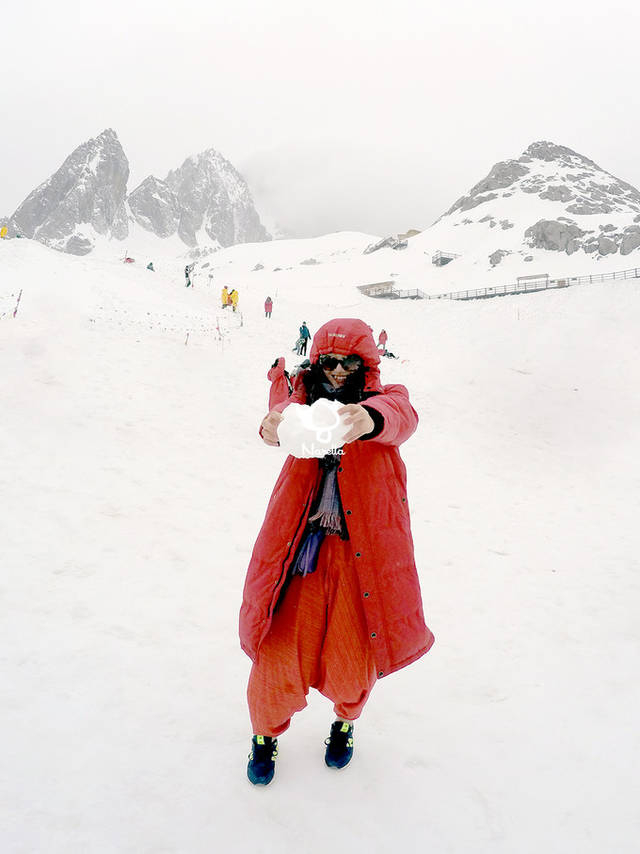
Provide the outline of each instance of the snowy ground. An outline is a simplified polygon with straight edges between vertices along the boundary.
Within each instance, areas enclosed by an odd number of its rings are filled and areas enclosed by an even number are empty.
[[[0,468],[2,571],[0,578],[0,851],[12,854],[207,854],[211,852],[351,852],[426,851],[451,854],[635,853],[640,837],[638,763],[640,424],[640,282],[631,281],[473,303],[367,301],[339,278],[277,280],[266,271],[241,287],[242,322],[217,310],[218,287],[182,288],[179,265],[157,262],[158,274],[105,259],[67,257],[28,241],[0,242]],[[259,442],[256,429],[267,402],[266,370],[277,355],[289,357],[302,318],[314,329],[333,316],[359,316],[390,335],[388,346],[402,358],[383,365],[383,380],[405,382],[422,419],[419,431],[405,446],[414,534],[427,618],[437,643],[423,660],[379,682],[356,729],[356,755],[341,774],[324,768],[322,745],[332,718],[330,703],[316,694],[281,741],[276,778],[267,789],[254,790],[245,778],[250,729],[244,695],[249,663],[237,643],[237,617],[246,564],[283,456]],[[269,290],[275,299],[273,320],[263,318],[262,303]],[[11,316],[20,287],[24,290],[16,319]]]

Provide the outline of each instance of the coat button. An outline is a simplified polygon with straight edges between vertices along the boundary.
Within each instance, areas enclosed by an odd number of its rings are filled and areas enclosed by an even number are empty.
[[[358,558],[361,557],[361,553],[360,552],[356,552],[354,556]]]
[[[338,470],[338,472],[342,473],[343,471],[343,467],[339,467]]]
[[[382,678],[384,676],[384,672],[381,670],[379,671],[378,672],[378,678]]]
[[[373,640],[374,639],[377,637],[377,633],[374,631],[373,633],[372,631],[370,636]]]
[[[363,595],[364,598],[369,598],[370,594],[369,592],[364,592]]]
[[[403,503],[406,503],[406,497],[402,497],[402,499],[401,499]]]
[[[346,510],[346,515],[351,515],[352,513],[352,511],[350,510]]]

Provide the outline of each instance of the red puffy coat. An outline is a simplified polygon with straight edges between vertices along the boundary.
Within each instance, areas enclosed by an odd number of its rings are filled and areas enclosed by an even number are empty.
[[[376,409],[384,417],[384,429],[374,439],[356,441],[345,445],[338,471],[338,484],[378,677],[382,677],[412,662],[428,651],[435,639],[424,621],[419,583],[415,565],[406,490],[406,470],[397,448],[416,430],[418,419],[403,385],[379,385],[379,354],[368,326],[359,320],[342,319],[328,322],[316,334],[310,356],[313,363],[321,353],[359,354],[369,369],[365,390],[378,393],[366,400],[366,406]],[[321,478],[318,459],[296,459],[289,455],[276,483],[248,568],[240,616],[240,637],[242,648],[254,660],[269,629],[274,609],[305,529],[312,502]],[[306,403],[306,393],[299,374],[291,398],[275,407],[281,411],[290,403]]]
[[[268,406],[270,411],[275,408],[278,404],[289,402],[289,393],[290,395],[289,382],[285,370],[285,357],[279,357],[275,366],[271,367],[266,377],[271,381]]]

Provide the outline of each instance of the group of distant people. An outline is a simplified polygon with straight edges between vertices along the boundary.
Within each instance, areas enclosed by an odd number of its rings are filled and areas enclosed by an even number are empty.
[[[237,311],[239,299],[239,295],[236,289],[232,289],[230,292],[225,284],[222,290],[221,295],[221,300],[222,308],[224,309],[229,306],[231,307],[234,313]]]
[[[299,335],[294,346],[293,351],[298,355],[306,355],[308,342],[313,338],[305,320],[299,328]],[[233,313],[238,311],[239,295],[237,289],[230,289],[225,285],[221,292],[221,304],[223,309],[231,306]],[[388,338],[387,330],[383,329],[379,332],[377,348],[382,356],[397,358],[394,354],[388,351],[386,346]],[[264,303],[265,318],[270,319],[272,315],[273,303],[271,296],[267,296]],[[185,275],[186,287],[193,287],[191,276],[195,264],[188,264],[185,268]],[[153,261],[146,266],[149,270],[154,271]]]

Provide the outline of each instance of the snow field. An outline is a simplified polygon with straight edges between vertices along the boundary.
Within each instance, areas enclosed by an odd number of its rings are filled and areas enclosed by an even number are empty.
[[[0,244],[0,316],[23,288],[18,315],[0,317],[0,452],[2,572],[0,583],[0,717],[5,746],[0,775],[0,847],[10,854],[276,852],[319,851],[556,852],[635,852],[638,835],[638,573],[640,296],[637,282],[612,283],[475,303],[383,302],[364,299],[336,267],[297,267],[284,278],[268,270],[252,273],[255,245],[212,256],[213,286],[196,274],[194,292],[183,287],[183,262],[160,258],[158,274],[103,258],[70,258],[24,240]],[[237,617],[247,561],[283,456],[256,437],[268,396],[267,370],[277,355],[295,363],[291,349],[303,318],[312,331],[333,316],[358,316],[389,333],[389,348],[401,358],[382,361],[383,381],[405,383],[422,420],[418,431],[404,447],[415,544],[428,622],[437,642],[424,659],[378,683],[355,731],[356,751],[351,767],[338,774],[323,767],[323,742],[332,719],[331,703],[315,694],[281,741],[275,781],[265,791],[252,789],[245,776],[250,730],[244,695],[249,665],[237,642]],[[225,281],[239,289],[242,319],[218,309],[218,292]],[[264,319],[262,304],[268,292],[275,300],[272,321]],[[283,248],[283,267],[298,261]]]

